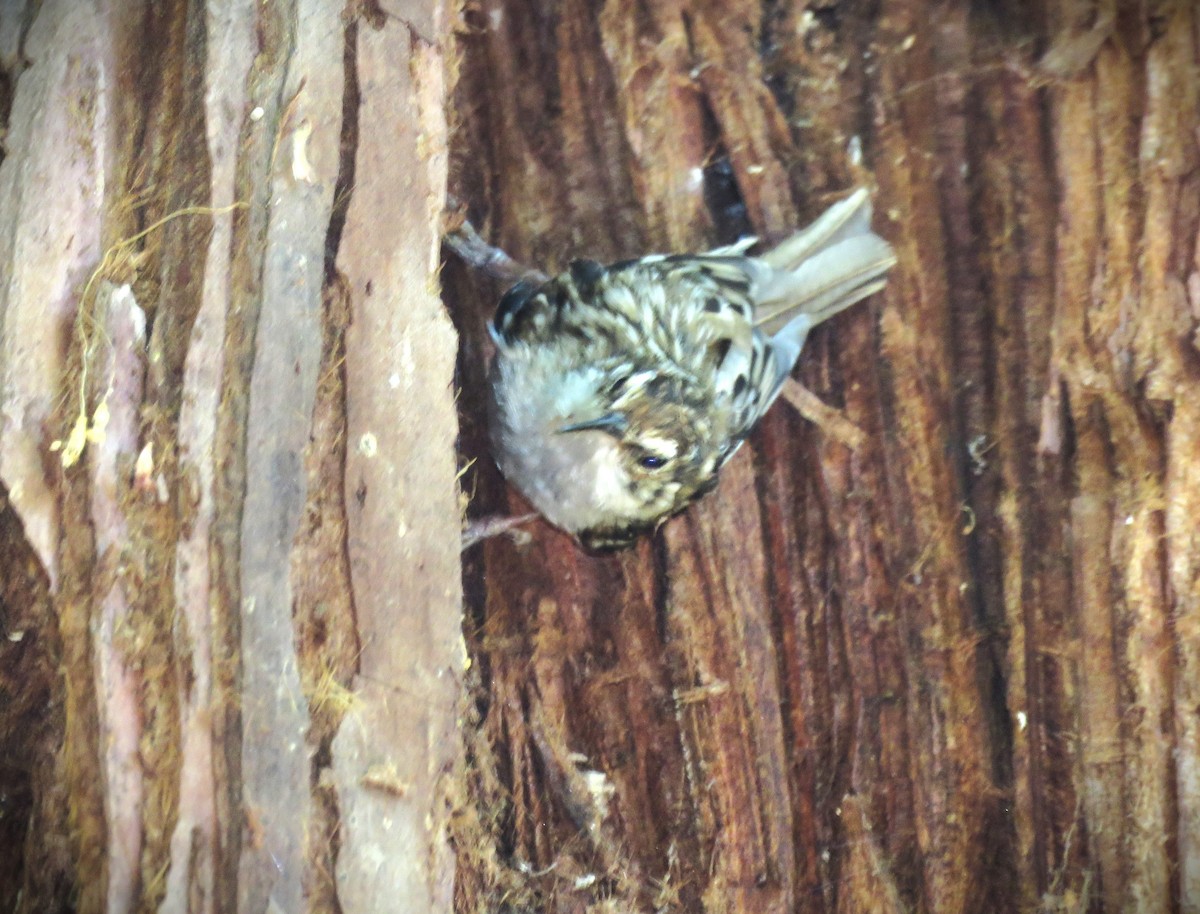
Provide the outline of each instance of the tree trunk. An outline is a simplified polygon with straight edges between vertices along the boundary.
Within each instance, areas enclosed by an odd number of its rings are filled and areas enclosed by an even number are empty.
[[[527,541],[501,536],[467,553],[464,577],[479,732],[467,734],[472,813],[459,818],[459,910],[831,912],[1200,912],[1200,399],[1196,325],[1200,319],[1199,24],[1195,4],[1024,3],[684,0],[651,4],[482,0],[465,11],[450,185],[484,236],[520,260],[554,272],[575,256],[609,259],[714,246],[750,232],[774,241],[856,184],[876,185],[876,223],[900,255],[885,292],[813,334],[799,376],[867,435],[855,450],[778,404],[728,467],[716,492],[625,554],[590,558],[561,533],[536,523]],[[462,442],[473,514],[527,510],[489,464],[483,415],[486,321],[502,288],[449,259],[442,279],[459,332]]]
[[[477,1],[453,13],[430,1],[43,2],[0,8],[0,106],[5,128],[0,206],[0,847],[0,903],[13,911],[366,911],[1175,912],[1200,912],[1200,379],[1196,327],[1200,317],[1200,20],[1189,0],[968,4],[922,0]],[[594,558],[541,522],[458,555],[452,331],[435,288],[449,127],[451,186],[485,236],[525,262],[556,270],[575,255],[611,259],[786,234],[852,185],[874,184],[877,226],[900,254],[886,291],[813,334],[799,377],[864,433],[857,448],[777,404],[707,498],[625,554]],[[471,516],[525,509],[489,463],[483,418],[486,321],[502,288],[448,258],[441,279],[457,331],[461,476]],[[472,702],[458,709],[464,617]]]
[[[455,724],[462,659],[452,376],[455,338],[434,286],[446,168],[446,9],[429,0],[346,7],[330,0],[166,2],[48,0],[0,9],[6,135],[0,174],[0,486],[0,735],[5,749],[0,767],[0,906],[12,911],[376,911],[380,897],[408,912],[448,911],[452,888],[445,795],[456,752]]]

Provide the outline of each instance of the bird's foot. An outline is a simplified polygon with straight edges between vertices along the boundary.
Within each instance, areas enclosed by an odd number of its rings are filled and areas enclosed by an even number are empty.
[[[528,531],[516,529],[539,516],[536,512],[522,515],[509,516],[493,515],[473,520],[467,523],[462,532],[461,549],[464,551],[482,541],[506,533],[511,534],[518,543],[526,543],[532,538]]]

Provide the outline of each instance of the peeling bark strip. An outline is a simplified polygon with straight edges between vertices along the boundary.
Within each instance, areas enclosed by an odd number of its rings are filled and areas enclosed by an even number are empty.
[[[448,911],[451,887],[444,792],[458,742],[452,736],[462,661],[452,375],[455,338],[434,290],[446,167],[444,9],[429,1],[360,10],[326,0],[166,0],[158,4],[43,2],[0,9],[0,214],[0,532],[4,553],[0,621],[6,667],[29,675],[17,702],[5,700],[15,680],[0,674],[0,778],[1,908],[24,912],[82,910],[183,912],[377,910],[381,897],[405,911]],[[360,447],[346,467],[345,432],[379,447],[372,462]]]
[[[178,438],[180,476],[188,482],[191,522],[179,539],[175,556],[174,596],[180,614],[180,659],[193,673],[181,686],[179,697],[181,730],[178,820],[171,836],[170,859],[189,863],[168,869],[161,914],[186,914],[194,897],[215,898],[220,857],[218,810],[219,783],[215,761],[219,753],[212,721],[219,702],[216,692],[220,646],[209,608],[214,575],[208,558],[213,525],[217,519],[214,501],[215,441],[230,291],[230,267],[234,217],[232,212],[214,217],[212,236],[205,254],[203,293],[188,343],[181,384]],[[232,0],[227,4],[213,3],[206,11],[205,120],[208,155],[211,163],[210,200],[217,209],[234,204],[240,120],[249,106],[246,84],[254,50],[252,42],[253,5]]]
[[[59,757],[56,785],[42,784],[66,808],[51,841],[31,837],[26,846],[25,873],[18,884],[30,897],[13,893],[28,910],[67,903],[64,890],[55,887],[56,877],[80,886],[75,900],[83,909],[102,910],[108,898],[120,902],[136,885],[138,860],[126,859],[110,885],[103,877],[109,837],[133,838],[136,853],[138,824],[126,817],[106,828],[105,795],[96,776],[103,752],[99,740],[102,697],[92,659],[107,650],[94,643],[90,628],[94,591],[87,576],[96,560],[86,521],[90,511],[85,484],[67,507],[48,447],[57,434],[57,406],[69,390],[77,402],[79,386],[68,383],[68,356],[79,291],[102,252],[102,203],[114,177],[115,47],[119,17],[111,9],[65,3],[45,3],[36,18],[8,14],[3,21],[4,46],[13,54],[5,68],[24,68],[5,126],[5,157],[0,167],[0,257],[4,263],[0,288],[0,482],[41,567],[30,576],[30,593],[39,577],[49,582],[55,616],[43,618],[47,627],[57,622],[63,645],[61,682],[52,683],[56,718],[47,740]],[[127,736],[136,723],[113,722],[111,704],[104,717]],[[27,738],[6,720],[2,736],[18,741]],[[64,528],[70,523],[77,533],[69,543]],[[113,753],[131,752],[128,738]],[[71,188],[73,192],[54,194],[49,188]],[[55,841],[71,848],[56,853]],[[86,569],[64,568],[76,561]],[[130,782],[122,765],[121,783]],[[7,605],[0,616],[12,617]],[[111,556],[108,580],[113,585]]]
[[[242,794],[245,813],[260,829],[257,839],[243,844],[239,872],[239,909],[262,910],[273,904],[284,910],[301,910],[308,856],[305,838],[311,815],[308,713],[295,652],[289,554],[306,499],[301,455],[308,444],[322,340],[320,325],[326,242],[338,172],[344,74],[340,66],[343,29],[337,12],[321,0],[299,0],[282,30],[286,78],[276,84],[281,106],[278,113],[261,272],[261,289],[246,419],[245,492],[240,535]]]
[[[146,798],[139,748],[143,724],[138,698],[145,683],[122,633],[133,626],[130,586],[121,570],[120,555],[132,533],[119,503],[125,488],[121,473],[138,449],[137,409],[144,395],[146,319],[129,286],[116,288],[106,283],[98,292],[95,312],[100,339],[96,341],[97,353],[91,364],[93,396],[108,417],[102,438],[94,443],[90,453],[91,516],[99,565],[93,597],[97,610],[93,662],[100,703],[99,737],[109,855],[106,908],[111,911],[130,910],[138,896],[138,865],[144,840],[140,813]]]
[[[32,64],[22,75],[7,125],[6,154],[0,174],[0,223],[3,227],[4,282],[0,286],[0,328],[3,332],[3,352],[0,363],[4,409],[0,413],[0,471],[30,539],[55,586],[58,580],[59,521],[57,500],[50,480],[45,479],[41,454],[66,370],[67,338],[75,318],[76,296],[102,252],[101,219],[105,190],[113,179],[113,140],[109,132],[114,104],[114,47],[117,17],[109,10],[65,2],[47,3],[25,32],[21,51]],[[44,188],[74,188],[56,206],[46,206]],[[5,21],[5,31],[19,32],[21,26],[15,15]],[[9,33],[13,46],[20,39]]]
[[[440,14],[427,19],[416,6],[402,5],[377,28],[362,22],[353,52],[360,96],[353,167],[355,182],[336,263],[348,285],[350,320],[346,333],[346,458],[347,548],[362,650],[354,686],[358,697],[333,740],[331,775],[342,817],[337,880],[341,910],[366,914],[403,889],[406,910],[449,911],[453,869],[444,843],[445,793],[455,754],[454,715],[462,657],[458,548],[460,525],[455,490],[453,398],[448,382],[457,342],[431,280],[437,267],[438,233],[446,183],[445,87],[441,53],[429,37],[440,31]]]
[[[1154,7],[1055,0],[1044,21],[1027,4],[973,5],[920,0],[841,2],[483,3],[465,9],[452,188],[487,241],[548,272],[579,256],[613,259],[727,242],[739,230],[778,236],[850,185],[875,182],[878,221],[901,255],[885,294],[816,335],[802,361],[803,382],[864,433],[855,450],[814,433],[781,404],[727,469],[718,491],[629,554],[591,558],[541,524],[526,547],[501,537],[465,554],[470,637],[486,751],[472,743],[477,808],[460,835],[459,909],[687,911],[1189,912],[1200,910],[1200,679],[1197,396],[1200,305],[1200,25],[1195,4],[1177,0]],[[461,446],[473,516],[526,511],[489,464],[484,428],[484,324],[502,289],[448,259],[444,277],[460,334]],[[568,759],[612,789],[603,804],[584,801]]]

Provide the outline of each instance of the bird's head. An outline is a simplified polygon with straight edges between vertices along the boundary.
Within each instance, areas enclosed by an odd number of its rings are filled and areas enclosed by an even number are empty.
[[[599,397],[591,398],[583,416],[576,414],[556,428],[556,434],[587,450],[587,459],[582,462],[591,477],[590,498],[602,522],[579,534],[589,546],[622,546],[639,533],[680,510],[714,484],[721,454],[711,421],[711,411],[698,401],[699,393],[685,379],[648,371],[623,374],[606,384]]]

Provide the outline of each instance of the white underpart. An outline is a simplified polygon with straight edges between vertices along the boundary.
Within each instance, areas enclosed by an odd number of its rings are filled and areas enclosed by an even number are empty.
[[[559,441],[526,439],[521,446],[506,449],[508,466],[501,467],[507,478],[519,481],[523,492],[540,512],[556,525],[573,532],[607,524],[622,517],[637,518],[640,505],[628,488],[628,478],[623,468],[615,439],[602,431],[587,430],[563,434],[553,433]]]
[[[543,376],[537,361],[527,362],[514,352],[504,365],[501,379],[492,388],[497,401],[494,407],[503,420],[493,424],[493,435],[499,438],[494,449],[501,470],[551,523],[571,532],[607,525],[622,518],[637,519],[641,505],[631,492],[616,438],[602,430],[587,430],[565,433],[559,431],[564,425],[597,417],[595,392],[600,373],[587,369],[551,379]]]

